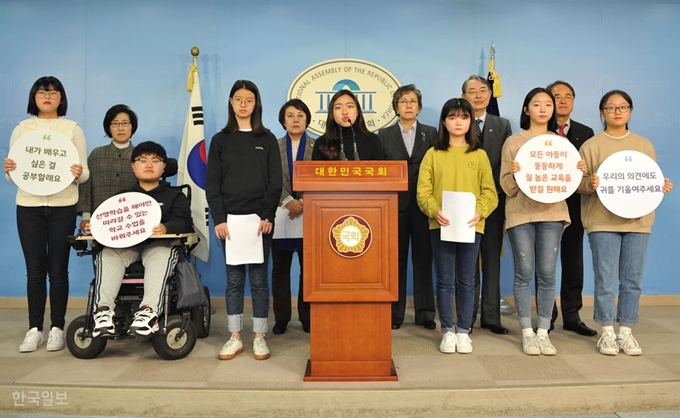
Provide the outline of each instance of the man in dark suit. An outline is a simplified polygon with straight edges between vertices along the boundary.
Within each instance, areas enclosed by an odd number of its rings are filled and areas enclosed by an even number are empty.
[[[582,307],[583,273],[583,239],[584,229],[581,221],[580,204],[580,195],[575,193],[566,200],[568,207],[571,223],[563,233],[561,243],[561,271],[562,269],[560,296],[561,307],[564,329],[586,336],[594,336],[598,333],[580,320],[579,312]],[[575,92],[572,86],[564,81],[558,80],[546,87],[553,95],[555,99],[558,125],[558,134],[567,138],[579,150],[583,143],[594,135],[593,130],[589,127],[572,120],[570,116],[573,110],[573,104],[575,97]],[[557,307],[555,305],[553,309],[551,330],[558,315]]]
[[[436,329],[432,268],[432,253],[427,216],[420,211],[416,201],[416,189],[421,162],[427,150],[434,145],[437,135],[436,129],[418,122],[416,118],[422,107],[422,94],[412,83],[401,87],[394,93],[392,106],[399,117],[399,122],[390,127],[380,130],[378,134],[385,151],[386,160],[407,160],[409,188],[407,192],[399,192],[398,198],[399,204],[398,230],[399,238],[399,301],[392,303],[392,329],[399,329],[404,319],[406,303],[407,271],[409,244],[411,244],[413,276],[415,323],[429,329]]]
[[[512,134],[509,121],[497,116],[488,114],[486,110],[492,95],[489,83],[482,77],[473,75],[464,82],[462,88],[462,97],[470,102],[475,113],[475,123],[471,125],[471,129],[476,129],[483,148],[487,154],[490,161],[499,200],[498,206],[486,220],[485,227],[480,246],[482,280],[480,280],[480,270],[478,265],[476,270],[475,281],[475,302],[473,324],[475,323],[478,310],[480,287],[481,281],[481,327],[487,329],[496,334],[508,334],[508,329],[501,324],[500,295],[500,262],[503,239],[503,228],[505,217],[505,195],[500,186],[499,180],[502,148],[506,139]]]

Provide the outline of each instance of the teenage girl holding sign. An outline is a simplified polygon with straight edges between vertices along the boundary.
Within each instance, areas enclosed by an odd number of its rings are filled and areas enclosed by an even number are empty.
[[[578,190],[582,195],[581,207],[583,225],[587,232],[592,252],[595,284],[594,289],[594,320],[602,326],[602,336],[598,343],[600,353],[607,355],[617,355],[620,349],[627,355],[639,355],[643,352],[632,334],[632,327],[639,322],[639,306],[646,251],[655,215],[654,211],[632,219],[622,217],[613,213],[605,207],[596,192],[601,181],[596,172],[607,158],[618,151],[638,151],[656,160],[655,148],[650,141],[628,130],[628,124],[633,108],[632,98],[622,90],[612,90],[602,97],[599,107],[605,130],[584,143],[580,151],[588,166]],[[661,191],[665,194],[672,190],[674,185],[665,177]],[[614,322],[619,322],[619,333],[614,333]],[[617,277],[619,281],[618,292],[618,308],[616,303]]]

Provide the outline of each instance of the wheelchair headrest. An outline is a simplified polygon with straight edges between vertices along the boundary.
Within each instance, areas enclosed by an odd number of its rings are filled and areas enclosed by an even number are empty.
[[[174,176],[177,174],[178,170],[178,164],[177,159],[173,158],[167,158],[165,162],[166,162],[166,166],[162,176],[163,179]]]

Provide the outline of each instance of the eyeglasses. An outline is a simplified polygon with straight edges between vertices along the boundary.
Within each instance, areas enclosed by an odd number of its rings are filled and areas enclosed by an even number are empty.
[[[151,158],[142,157],[135,159],[135,163],[136,162],[144,166],[148,165],[150,163],[155,166],[156,166],[164,162],[165,161],[159,158]]]
[[[471,89],[466,91],[466,95],[474,96],[478,94],[481,95],[485,95],[489,93],[490,91],[489,89],[484,87],[485,88],[480,88],[479,90],[475,89]]]
[[[234,97],[233,100],[235,104],[239,106],[243,103],[244,103],[248,106],[251,106],[255,104],[255,99],[251,98],[244,99],[240,97]]]
[[[411,99],[409,100],[403,99],[396,102],[401,106],[406,106],[408,105],[413,106],[417,106],[418,104],[418,100],[416,99]]]
[[[38,90],[35,95],[39,98],[45,98],[47,97],[52,98],[56,98],[61,94],[60,91],[56,90]]]
[[[558,95],[554,95],[554,98],[557,103],[563,99],[566,101],[572,101],[574,98],[574,96],[570,94],[562,95],[556,94]]]
[[[116,128],[121,127],[126,128],[130,126],[131,126],[131,122],[127,121],[120,122],[116,121],[112,122],[110,124],[111,127]]]
[[[631,109],[630,105],[626,105],[616,106],[611,105],[603,107],[603,111],[604,109],[608,114],[612,114],[618,111],[621,113],[626,113]]]

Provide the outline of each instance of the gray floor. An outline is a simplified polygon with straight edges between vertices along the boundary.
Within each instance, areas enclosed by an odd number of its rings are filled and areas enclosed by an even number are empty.
[[[25,332],[26,311],[22,309],[0,309],[0,416],[16,417],[71,416],[182,416],[337,417],[360,416],[395,418],[406,417],[495,416],[518,417],[531,416],[664,418],[680,416],[680,306],[642,307],[641,321],[634,331],[643,349],[643,356],[602,356],[596,349],[597,338],[583,337],[557,327],[550,339],[559,351],[556,357],[529,357],[521,352],[521,336],[515,315],[502,318],[512,333],[502,337],[476,327],[472,336],[474,353],[445,355],[437,351],[441,333],[414,325],[412,312],[408,312],[405,325],[393,333],[393,358],[399,378],[398,382],[344,382],[310,383],[302,380],[309,353],[309,335],[303,332],[299,323],[292,321],[285,335],[268,334],[267,339],[273,356],[267,361],[255,361],[252,356],[252,333],[244,332],[245,352],[230,361],[217,361],[217,353],[228,337],[224,308],[219,308],[214,316],[210,337],[199,340],[188,358],[176,361],[161,361],[150,344],[132,340],[111,341],[104,352],[94,360],[77,360],[68,351],[46,352],[44,346],[34,353],[20,354],[18,348]],[[64,393],[69,399],[64,407],[16,405],[12,394],[37,392]],[[67,323],[82,313],[82,309],[70,308],[67,317]],[[583,308],[582,318],[592,317],[592,308]]]
[[[588,418],[675,418],[680,417],[680,410],[672,411],[631,412],[621,412],[609,414],[569,415],[526,415],[504,416],[503,418]],[[78,415],[65,415],[18,413],[0,413],[0,417],[9,418],[69,418],[73,417],[84,418],[146,418],[144,417],[133,417],[129,416],[125,417],[103,416],[87,415],[88,416]]]

